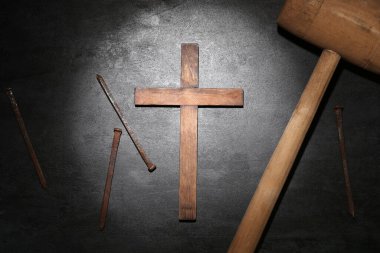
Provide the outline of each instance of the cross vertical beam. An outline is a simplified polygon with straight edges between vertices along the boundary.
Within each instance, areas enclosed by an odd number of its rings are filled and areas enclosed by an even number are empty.
[[[180,169],[179,192],[179,220],[196,220],[196,190],[197,168],[197,161],[198,117],[198,106],[181,105],[180,114]],[[181,44],[181,88],[198,88],[199,56],[199,51],[198,44],[192,44]]]

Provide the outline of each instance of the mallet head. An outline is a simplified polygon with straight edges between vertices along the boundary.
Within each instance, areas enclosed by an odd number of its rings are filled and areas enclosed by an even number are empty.
[[[286,0],[285,4],[279,16],[277,21],[280,26],[301,38],[321,48],[333,50],[349,61],[363,68],[380,74],[380,0]]]

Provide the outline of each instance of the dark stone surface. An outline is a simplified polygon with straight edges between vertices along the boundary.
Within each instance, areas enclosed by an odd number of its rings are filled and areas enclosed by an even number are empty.
[[[0,80],[1,89],[12,86],[49,185],[47,192],[40,188],[6,95],[0,95],[0,167],[0,252],[225,252],[231,240],[268,161],[315,65],[321,51],[276,28],[276,18],[284,1],[247,1],[50,1],[3,1],[0,8],[1,28],[0,47],[1,57]],[[282,198],[257,252],[380,252],[380,175],[379,170],[380,130],[380,78],[343,61],[339,67],[320,109]],[[136,108],[133,104],[134,87],[179,87],[181,42],[198,42],[200,47],[200,87],[242,87],[245,91],[245,108],[200,108],[199,113],[198,218],[196,223],[178,223],[179,108]],[[158,167],[154,173],[149,173],[127,135],[123,132],[114,178],[108,217],[105,232],[96,230],[114,126],[122,126],[95,79],[96,72],[104,76],[147,152]],[[343,177],[339,154],[333,107],[338,103],[344,106],[344,128],[346,136],[348,159],[357,216],[354,221],[347,213]]]

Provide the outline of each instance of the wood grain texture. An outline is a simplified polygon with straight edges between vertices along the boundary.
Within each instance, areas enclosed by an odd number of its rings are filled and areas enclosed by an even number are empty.
[[[277,200],[304,139],[332,76],[339,61],[340,57],[337,53],[329,50],[324,50],[317,64],[284,132],[266,168],[255,193],[246,211],[228,251],[230,253],[250,253],[254,251],[260,238]]]
[[[243,96],[244,98],[243,90],[238,88],[224,88],[220,89],[214,88],[197,88],[199,89],[187,88],[135,88],[135,105],[157,105],[176,106],[185,105],[208,106],[243,106],[244,102]]]
[[[196,220],[196,207],[197,161],[197,131],[198,115],[196,106],[181,106],[180,135],[180,171],[179,194],[179,220]]]
[[[179,191],[179,220],[196,220],[196,200],[197,166],[197,156],[198,110],[197,106],[193,106],[181,105],[180,115],[180,168]],[[197,44],[181,44],[181,88],[198,88],[199,49]]]
[[[181,46],[181,76],[180,81],[182,89],[183,88],[194,88],[198,87],[199,83],[199,49],[198,44],[192,43],[182,43]]]
[[[277,20],[279,25],[294,34],[322,48],[333,50],[338,53],[345,59],[363,68],[374,72],[380,74],[380,0],[367,0],[363,1],[359,0],[314,0],[310,1],[300,0],[287,0]]]

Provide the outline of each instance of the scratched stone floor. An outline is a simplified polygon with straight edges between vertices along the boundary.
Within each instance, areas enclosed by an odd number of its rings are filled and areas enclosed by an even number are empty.
[[[0,252],[226,252],[249,201],[316,62],[321,51],[277,28],[276,22],[283,0],[229,1],[201,1],[157,0],[123,1],[117,0],[93,1],[11,1],[2,1],[0,10],[1,46],[0,88],[12,87],[48,182],[48,190],[41,189],[27,153],[7,97],[0,94]],[[342,61],[335,75],[283,194],[257,252],[380,252],[380,77]],[[179,108],[135,107],[133,97],[134,87],[178,87],[180,72],[180,45],[184,42],[197,42],[200,49],[200,87],[243,87],[245,94],[245,108],[199,108],[198,178],[197,193],[198,217],[195,223],[178,223]],[[98,73],[103,75],[149,156],[157,165],[157,171],[149,173],[125,131],[121,139],[113,183],[105,232],[98,231],[97,225],[114,127],[123,127],[94,77]],[[344,106],[344,123],[350,175],[356,209],[356,220],[348,216],[333,108],[338,102]]]

